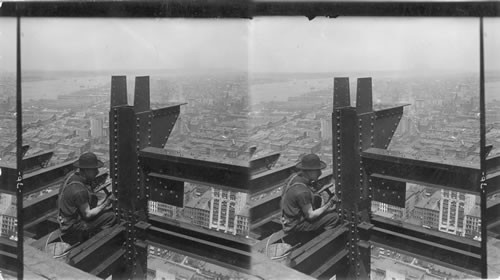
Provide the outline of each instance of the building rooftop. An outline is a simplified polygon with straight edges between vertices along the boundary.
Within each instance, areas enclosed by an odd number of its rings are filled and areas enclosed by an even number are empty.
[[[441,192],[434,192],[430,197],[422,196],[420,201],[415,204],[415,207],[428,209],[431,210],[438,210],[438,203],[441,198]]]
[[[199,197],[195,197],[187,202],[184,206],[185,207],[200,209],[207,210],[209,209],[209,205],[208,204],[211,199],[211,193],[210,191],[206,191]]]
[[[474,205],[470,211],[467,215],[470,216],[480,218],[481,216],[480,209],[479,205]]]

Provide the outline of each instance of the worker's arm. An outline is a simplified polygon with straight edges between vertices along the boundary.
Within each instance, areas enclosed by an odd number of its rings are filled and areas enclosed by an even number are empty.
[[[306,219],[310,221],[313,220],[314,220],[323,214],[328,210],[329,206],[329,204],[326,204],[314,210],[313,209],[311,204],[307,204],[303,206],[302,210],[304,214]]]
[[[335,205],[332,201],[333,197],[330,197],[326,203],[322,206],[314,210],[311,203],[305,204],[302,206],[302,210],[306,219],[310,221],[315,219],[324,214],[325,212],[332,211],[335,209]]]
[[[106,199],[105,201],[94,208],[91,209],[88,202],[80,205],[79,210],[85,220],[90,219],[94,217],[104,210],[108,209],[111,204],[111,200],[110,199]]]

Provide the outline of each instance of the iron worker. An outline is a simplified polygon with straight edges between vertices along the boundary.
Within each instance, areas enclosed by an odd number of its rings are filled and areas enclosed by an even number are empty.
[[[282,220],[283,228],[285,232],[296,231],[314,231],[332,228],[336,226],[338,220],[338,216],[335,210],[333,195],[322,204],[321,197],[314,194],[316,187],[315,183],[322,174],[322,169],[326,168],[326,163],[322,161],[316,154],[309,154],[302,157],[301,161],[295,166],[299,171],[291,176],[288,180],[281,197]]]
[[[62,233],[64,234],[68,243],[74,243],[83,241],[87,239],[93,234],[105,228],[110,227],[117,223],[117,218],[112,210],[111,197],[107,196],[103,201],[99,202],[95,193],[93,181],[99,173],[98,168],[103,167],[103,162],[98,159],[94,153],[89,152],[81,155],[74,166],[78,168],[78,171],[70,173],[65,179],[59,190],[58,211],[58,219]]]

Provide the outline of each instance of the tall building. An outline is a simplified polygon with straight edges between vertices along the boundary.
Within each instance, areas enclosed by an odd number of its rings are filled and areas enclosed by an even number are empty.
[[[465,237],[474,238],[479,239],[481,236],[481,223],[480,206],[478,205],[474,205],[474,206],[470,212],[466,216],[465,221],[466,219],[465,226]]]
[[[93,138],[98,138],[103,137],[103,120],[99,118],[92,118],[90,124],[91,122],[91,130],[90,130],[92,139]]]
[[[238,223],[238,215],[244,211],[247,200],[247,193],[236,192],[218,189],[212,187],[211,190],[210,213],[209,228],[227,233],[231,233],[235,235],[238,233],[237,227]],[[239,215],[243,217],[245,215]]]
[[[467,194],[455,191],[447,190],[442,189],[441,192],[441,197],[439,219],[439,231],[455,234],[460,236],[464,236],[466,231],[466,215],[470,213],[473,208],[475,204],[475,196],[471,194]]]
[[[332,123],[331,119],[321,119],[320,124],[321,122],[321,139],[324,140],[328,140],[332,139]]]
[[[207,190],[201,197],[193,198],[187,202],[184,206],[184,211],[183,213],[185,217],[190,219],[192,224],[203,227],[208,228],[210,219],[210,210],[211,192]]]
[[[11,235],[15,234],[17,229],[17,214],[16,201],[15,196],[10,195],[6,194],[0,194],[0,235],[4,237],[11,237]]]
[[[177,207],[165,203],[154,201],[149,200],[148,203],[149,211],[150,213],[155,215],[162,216],[170,218],[175,218],[177,214]]]
[[[11,204],[5,213],[0,215],[0,227],[1,225],[0,231],[1,229],[0,235],[4,237],[9,237],[17,235],[17,215],[16,206],[12,205]]]
[[[421,220],[422,226],[438,230],[439,224],[439,215],[440,211],[439,202],[441,198],[441,191],[437,191],[431,194],[431,193],[426,192],[426,196],[422,197],[415,206],[413,217]]]

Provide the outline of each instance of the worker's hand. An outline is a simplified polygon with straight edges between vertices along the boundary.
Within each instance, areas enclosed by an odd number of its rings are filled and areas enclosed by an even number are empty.
[[[329,206],[328,211],[334,211],[336,208],[336,203],[337,203],[336,199],[332,199],[330,200],[329,201]]]
[[[112,204],[112,199],[109,198],[112,196],[107,197],[101,204],[102,210],[102,211],[106,210],[111,209],[113,205]]]

